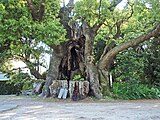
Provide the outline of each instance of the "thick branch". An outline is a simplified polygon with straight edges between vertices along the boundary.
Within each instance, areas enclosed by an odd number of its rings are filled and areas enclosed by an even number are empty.
[[[100,62],[109,50],[110,51],[114,46],[115,48],[115,41],[113,41],[108,45],[106,45],[100,58]]]
[[[74,0],[69,0],[68,4],[65,6],[69,7],[72,7],[74,4]]]
[[[45,9],[45,0],[41,0],[39,7],[39,10],[35,9],[34,4],[33,6],[33,1],[31,0],[27,0],[27,3],[29,8],[31,12],[32,17],[34,21],[41,21],[44,15]]]
[[[133,47],[145,41],[150,39],[152,37],[157,37],[155,36],[160,35],[160,24],[158,24],[154,29],[149,32],[145,34],[140,36],[134,40],[129,41],[121,44],[109,51],[103,58],[99,63],[99,67],[100,69],[104,69],[107,68],[107,70],[110,66],[110,63],[113,58],[120,52],[130,47]]]
[[[37,66],[35,64],[35,63],[30,62],[32,61],[27,60],[23,60],[23,61],[27,66],[30,71],[30,73],[36,77],[38,79],[42,79],[44,77],[39,73],[38,69],[37,71],[35,67]],[[34,66],[34,65],[35,65],[35,66]]]
[[[83,28],[83,33],[85,37],[85,56],[87,57],[92,56],[92,47],[91,47],[93,43],[93,39],[95,36],[94,32],[91,28],[89,24],[86,22],[84,22],[82,26]]]
[[[96,23],[93,25],[92,29],[96,34],[97,32],[102,25],[103,25],[104,21],[103,21],[99,23]]]
[[[41,21],[44,15],[45,11],[45,0],[41,0],[40,6],[39,9],[39,16],[38,14],[39,18],[39,21]]]
[[[27,0],[27,2],[29,9],[30,9],[33,20],[37,21],[37,15],[36,10],[33,4],[33,1],[31,0]]]
[[[70,19],[70,14],[73,8],[74,4],[74,0],[70,0],[68,4],[66,5],[68,6],[65,6],[60,9],[59,16],[61,24],[63,25],[67,32],[66,38],[67,37],[69,40],[71,37],[71,28],[68,24]]]

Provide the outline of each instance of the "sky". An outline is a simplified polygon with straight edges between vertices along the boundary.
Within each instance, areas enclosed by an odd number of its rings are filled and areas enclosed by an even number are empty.
[[[124,0],[119,4],[118,3],[117,8],[120,10],[122,10],[125,6],[128,0]],[[69,1],[70,0],[65,0],[65,4],[67,4]],[[75,2],[78,1],[80,0],[75,0]]]
[[[121,10],[125,7],[128,0],[123,0],[122,2],[117,5],[117,7],[120,11]]]

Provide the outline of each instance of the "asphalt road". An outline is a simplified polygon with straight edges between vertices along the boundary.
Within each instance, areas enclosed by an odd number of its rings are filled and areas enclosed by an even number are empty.
[[[0,120],[160,120],[160,100],[149,100],[127,101],[108,101],[102,102],[96,101],[83,101],[75,102],[62,100],[58,101],[50,100],[52,99],[46,100],[42,100],[35,98],[27,97],[5,96],[0,96]]]

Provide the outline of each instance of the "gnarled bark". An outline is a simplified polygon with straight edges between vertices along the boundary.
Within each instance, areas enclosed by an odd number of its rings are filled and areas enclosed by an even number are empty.
[[[53,80],[57,80],[58,76],[58,70],[60,63],[61,60],[63,56],[64,50],[65,49],[64,45],[59,45],[57,46],[53,46],[53,48],[52,55],[50,59],[50,63],[48,72],[45,85],[46,89],[47,89],[45,95],[46,97],[50,96],[49,86],[51,85]]]
[[[66,44],[68,43],[63,43],[57,46],[55,45],[51,46],[52,50],[53,48],[52,56],[51,56],[49,68],[47,76],[45,85],[47,90],[46,91],[45,95],[47,98],[50,94],[49,87],[51,85],[52,81],[57,79],[59,75],[59,66],[61,61],[63,57],[64,54],[65,56]],[[68,26],[69,18],[69,14],[73,8],[72,8],[74,1],[75,0],[70,0],[67,6],[65,6],[60,9],[59,16],[61,24],[63,25],[67,32],[66,38],[67,37],[69,40],[71,37],[71,29],[69,25]]]
[[[91,92],[95,97],[99,99],[102,98],[101,92],[99,86],[100,88],[99,79],[99,75],[97,67],[93,64],[93,41],[95,36],[98,29],[99,26],[100,28],[100,25],[96,26],[96,25],[92,28],[86,23],[84,23],[83,28],[83,32],[86,39],[85,40],[85,61],[86,67],[87,79],[90,83],[90,88]]]

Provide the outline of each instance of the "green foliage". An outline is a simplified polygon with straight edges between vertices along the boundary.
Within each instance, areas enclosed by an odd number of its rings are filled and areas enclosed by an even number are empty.
[[[88,22],[90,26],[92,26],[96,23],[100,23],[103,21],[104,23],[100,28],[93,42],[94,42],[94,52],[95,56],[94,57],[95,63],[99,60],[105,44],[101,44],[103,40],[108,46],[109,46],[111,42],[113,42],[114,41],[116,45],[119,45],[124,42],[134,39],[152,29],[159,21],[160,20],[158,15],[154,15],[159,13],[159,3],[154,0],[148,1],[150,0],[146,0],[140,1],[142,0],[129,1],[129,5],[128,2],[123,10],[118,10],[118,8],[113,8],[113,11],[108,8],[113,4],[112,2],[114,1],[109,1],[105,0],[101,1],[101,4],[99,1],[89,0],[81,0],[77,2],[76,2],[74,10],[74,19],[79,19],[76,21],[80,21],[80,23],[87,22]],[[120,24],[120,30],[117,25],[120,21],[124,21]],[[119,32],[119,36],[115,37],[118,32]],[[152,7],[147,7],[150,6]]]
[[[26,0],[1,0],[0,3],[0,47],[6,46],[3,52],[0,53],[0,63],[3,64],[9,59],[17,59],[22,61],[26,63],[30,70],[34,67],[37,67],[38,65],[35,61],[38,61],[42,55],[43,54],[47,52],[45,47],[44,44],[50,45],[59,44],[62,42],[66,41],[65,36],[66,32],[61,24],[57,18],[59,11],[60,7],[59,2],[61,1],[57,0],[50,0],[46,1],[45,8],[45,13],[42,21],[34,21],[31,15],[31,13],[28,7],[27,2]],[[39,9],[39,0],[34,0],[34,5],[36,9]],[[44,64],[41,62],[39,65]],[[34,60],[33,64],[31,61],[33,61]],[[2,68],[2,72],[4,67]]]
[[[160,36],[159,38],[155,38],[155,39],[149,42],[148,42],[145,54],[144,67],[144,71],[146,79],[145,79],[147,83],[154,85],[156,85],[160,86]]]
[[[52,8],[52,7],[56,7],[55,5],[49,7],[48,4],[52,5],[55,4],[59,4],[51,1],[46,3],[46,13],[42,22],[38,22],[34,21],[33,20],[26,4],[26,1],[22,0],[19,1],[15,0],[9,2],[3,3],[0,4],[4,6],[1,8],[6,8],[1,10],[2,11],[0,14],[2,17],[0,23],[0,37],[2,41],[7,40],[16,41],[20,39],[22,37],[33,39],[36,39],[37,42],[43,41],[45,43],[49,45],[52,44],[58,44],[62,41],[65,41],[65,33],[66,33],[62,26],[61,24],[60,26],[59,20],[55,18],[56,16]],[[57,9],[59,8],[58,6]]]
[[[50,46],[59,44],[62,42],[66,41],[65,36],[66,32],[63,27],[60,23],[59,19],[57,19],[60,7],[59,0],[47,0],[45,4],[45,13],[42,21],[34,21],[29,10],[27,5],[26,0],[0,0],[0,47],[5,46],[6,50],[0,53],[0,62],[1,64],[9,58],[14,59],[19,59],[23,61],[38,60],[42,53],[46,52],[44,48],[40,44],[44,43]],[[115,0],[107,1],[109,0],[102,0],[101,2],[93,0],[81,0],[76,2],[72,17],[80,23],[88,22],[91,27],[96,23],[104,22],[104,23],[99,30],[95,39],[96,40],[92,42],[95,44],[95,64],[99,60],[100,56],[103,52],[104,45],[106,44],[110,47],[111,42],[115,42],[116,46],[126,41],[131,40],[151,29],[156,24],[160,22],[160,15],[158,15],[160,11],[160,3],[156,0],[131,0],[130,2],[133,6],[133,9],[128,3],[123,11],[116,8],[108,9],[112,5]],[[132,88],[132,86],[129,82],[137,80],[143,80],[144,61],[144,57],[140,57],[138,52],[131,49],[122,53],[117,56],[116,61],[117,66],[114,72],[116,80],[125,82],[124,86],[120,84],[121,88],[125,88],[127,83],[132,89],[137,86],[137,90],[141,89],[145,91],[149,91],[148,86],[133,84],[136,85]],[[159,64],[159,48],[156,48],[156,44],[153,46],[157,49],[152,49],[147,53],[145,64],[146,74],[150,74],[150,71],[152,76],[147,76],[150,80],[150,81],[154,79],[157,83],[160,77]],[[13,76],[12,81],[15,85],[22,86],[24,89],[29,88],[31,82],[32,80],[26,75],[21,73]],[[36,9],[38,10],[39,6],[39,0],[33,0]],[[80,75],[74,76],[74,80],[85,80]],[[38,64],[30,62],[26,65],[34,67]],[[7,67],[3,64],[0,69],[4,69]],[[117,38],[114,36],[120,32]],[[134,12],[131,16],[132,8]],[[24,83],[25,84],[29,85],[29,86],[25,87]],[[132,2],[132,1],[134,2],[134,6]],[[120,26],[117,25],[121,23]]]
[[[113,92],[118,98],[123,99],[151,99],[160,98],[160,88],[156,86],[158,85],[159,87],[160,83],[160,80],[159,82],[160,76],[159,77],[160,69],[159,65],[160,61],[159,56],[160,56],[159,52],[160,48],[159,43],[159,38],[155,38],[155,40],[153,40],[142,45],[144,47],[143,48],[139,46],[136,49],[132,49],[125,51],[117,56],[116,59],[116,65],[114,73],[115,77],[118,82],[113,84]]]
[[[136,49],[132,49],[125,51],[117,56],[116,59],[116,65],[113,72],[117,82],[113,84],[113,92],[118,98],[125,99],[145,99],[160,98],[160,89],[154,86],[159,84],[159,65],[160,61],[159,56],[159,47],[158,43],[159,43],[158,39],[156,40],[155,40],[150,43],[144,45],[143,44],[144,48],[143,50],[142,47],[138,46]],[[143,83],[147,83],[148,84],[143,84]]]
[[[48,20],[43,23],[36,24],[34,25],[35,33],[34,31],[35,36],[34,38],[38,41],[40,40],[41,41],[47,44],[47,45],[51,45],[55,44],[57,45],[61,43],[62,42],[66,41],[65,36],[66,32],[63,28],[61,24],[60,24],[58,20],[54,20],[50,19],[51,20]]]
[[[17,87],[21,88],[21,90],[25,90],[32,89],[33,83],[35,80],[31,79],[31,77],[26,73],[18,73],[13,75],[12,74],[11,79],[8,83],[15,85],[13,86],[19,86]]]
[[[85,19],[88,23],[93,22],[95,22],[97,19],[97,15],[95,14],[98,14],[98,8],[99,4],[98,1],[92,0],[84,0],[82,1],[83,0],[76,2],[75,8],[74,9],[76,16],[77,17],[81,17],[85,18]]]
[[[83,81],[86,80],[82,77],[80,76],[82,75],[75,75],[73,79],[75,81]]]
[[[160,98],[160,89],[153,86],[151,87],[147,86],[149,85],[142,84],[138,81],[132,81],[130,82],[118,82],[113,84],[113,89],[112,89],[114,94],[118,97],[117,98],[129,100],[130,98],[130,100],[141,99],[156,99]]]
[[[21,86],[18,86],[10,83],[6,81],[0,81],[0,89],[1,87],[0,91],[0,95],[4,95],[15,94],[19,93],[21,90]]]
[[[144,71],[144,58],[142,53],[137,53],[139,52],[133,49],[131,49],[126,51],[125,51],[122,53],[118,55],[117,54],[116,61],[116,65],[114,71],[113,69],[114,75],[117,81],[127,81],[138,80],[142,80],[144,75],[143,69]]]

